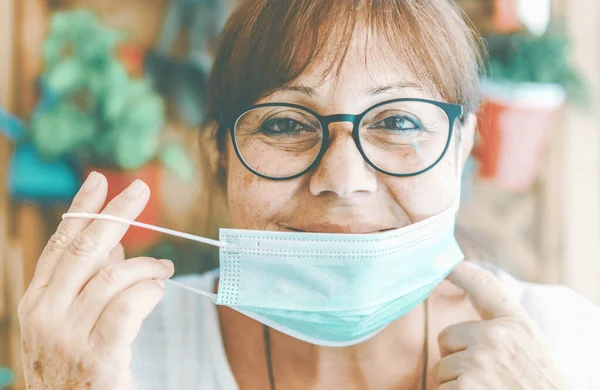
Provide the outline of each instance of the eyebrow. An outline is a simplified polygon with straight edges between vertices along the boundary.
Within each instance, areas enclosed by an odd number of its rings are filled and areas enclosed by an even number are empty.
[[[401,82],[401,83],[379,86],[367,90],[366,95],[370,96],[374,96],[383,93],[395,90],[410,88],[414,89],[423,90],[421,86],[415,83],[409,82]],[[281,91],[288,91],[299,92],[304,94],[310,97],[314,97],[317,93],[315,88],[301,84],[296,85],[290,85],[281,87],[276,90]]]
[[[316,89],[305,85],[300,84],[298,85],[294,85],[284,86],[277,89],[279,91],[290,91],[299,92],[304,94],[310,97],[314,97],[316,94]]]
[[[366,95],[373,96],[394,90],[399,90],[409,88],[423,90],[421,86],[415,83],[409,82],[401,82],[401,83],[379,86],[368,90]]]

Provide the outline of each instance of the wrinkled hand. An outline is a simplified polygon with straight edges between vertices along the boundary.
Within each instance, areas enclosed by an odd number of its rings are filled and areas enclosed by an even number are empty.
[[[173,264],[169,261],[143,257],[125,260],[123,250],[119,242],[129,227],[110,220],[64,219],[45,248],[38,262],[33,279],[18,307],[22,339],[22,359],[27,389],[109,389],[122,390],[131,388],[131,344],[138,333],[143,320],[164,296],[164,279],[173,276]],[[134,220],[141,212],[149,199],[149,189],[143,182],[137,181],[108,204],[102,213]],[[107,196],[107,182],[103,175],[91,173],[74,200],[68,212],[99,213]]]
[[[567,386],[559,374],[549,353],[549,349],[542,333],[519,305],[507,293],[490,272],[468,262],[464,261],[448,276],[448,280],[468,293],[473,306],[477,309],[483,320],[460,323],[448,327],[439,334],[439,343],[441,359],[433,370],[438,390],[480,390],[484,389],[505,390],[568,390]]]

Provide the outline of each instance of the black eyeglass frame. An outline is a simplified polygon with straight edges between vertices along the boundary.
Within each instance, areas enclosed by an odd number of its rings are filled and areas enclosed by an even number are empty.
[[[306,107],[291,103],[265,103],[250,106],[234,117],[234,121],[226,117],[225,113],[221,113],[219,122],[220,130],[229,130],[233,146],[236,154],[241,163],[252,173],[262,178],[270,180],[281,181],[295,179],[307,173],[319,164],[330,144],[329,124],[339,122],[349,122],[353,123],[352,135],[356,146],[364,160],[377,171],[393,177],[408,177],[417,176],[431,170],[443,159],[447,152],[452,139],[454,124],[456,119],[464,115],[464,109],[462,105],[418,98],[399,98],[381,102],[356,115],[350,114],[335,114],[324,116]],[[448,117],[449,123],[448,139],[443,151],[438,159],[428,167],[418,172],[407,174],[401,174],[389,172],[379,167],[368,158],[361,145],[359,134],[360,123],[369,112],[380,106],[398,102],[420,102],[432,104],[442,109]],[[306,169],[294,175],[283,177],[272,177],[261,173],[252,168],[244,159],[238,147],[235,131],[237,123],[241,117],[250,111],[263,107],[275,107],[297,108],[311,114],[320,122],[323,132],[323,141],[319,152],[313,161]]]

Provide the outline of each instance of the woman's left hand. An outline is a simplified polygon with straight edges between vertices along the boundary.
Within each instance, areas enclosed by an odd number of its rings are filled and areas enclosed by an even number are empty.
[[[537,326],[527,315],[517,302],[512,299],[490,272],[464,260],[448,277],[449,281],[467,292],[473,305],[484,320],[459,323],[448,327],[439,333],[439,344],[441,359],[433,370],[438,390],[478,390],[482,389],[539,390],[568,390],[567,386],[556,368],[543,335]]]

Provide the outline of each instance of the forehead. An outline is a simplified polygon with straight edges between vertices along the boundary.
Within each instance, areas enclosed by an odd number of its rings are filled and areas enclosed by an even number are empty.
[[[411,71],[402,53],[390,45],[388,40],[383,37],[372,35],[365,29],[357,26],[350,41],[345,44],[333,35],[327,44],[322,56],[313,58],[307,69],[295,79],[277,90],[297,90],[308,95],[319,95],[351,92],[363,95],[372,95],[385,92],[434,99],[441,99],[439,92],[431,88],[430,80],[425,80]]]

